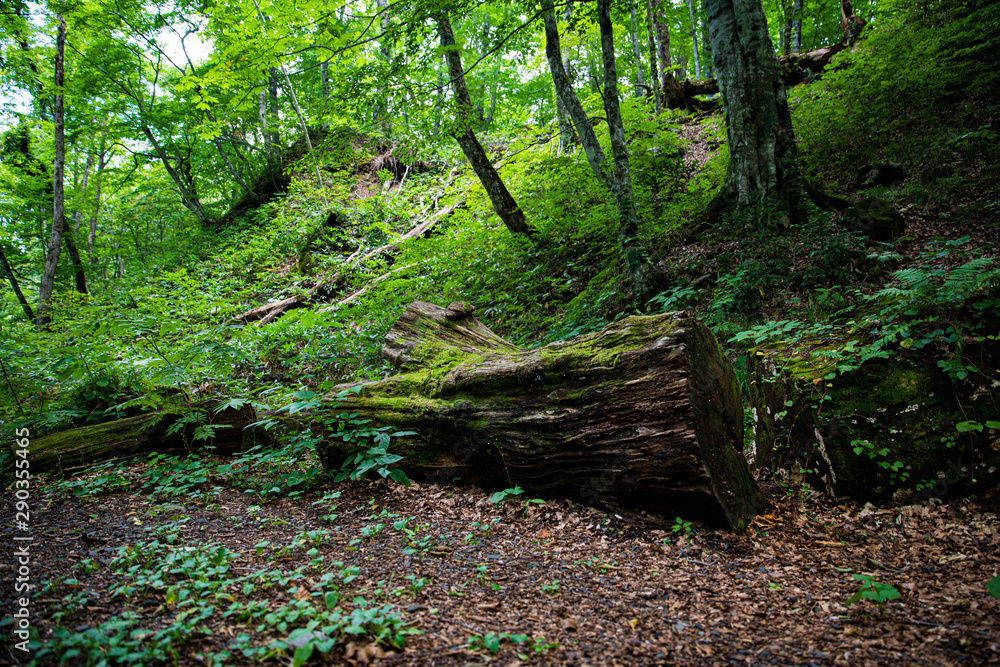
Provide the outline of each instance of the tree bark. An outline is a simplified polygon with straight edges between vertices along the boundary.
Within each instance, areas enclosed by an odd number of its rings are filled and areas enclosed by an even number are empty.
[[[700,322],[681,313],[626,318],[597,333],[535,349],[523,349],[503,340],[470,315],[473,307],[459,302],[445,308],[415,301],[388,334],[381,354],[402,372],[338,401],[342,408],[418,433],[395,443],[392,451],[405,457],[400,466],[414,478],[446,484],[455,478],[496,490],[518,485],[533,495],[567,497],[593,504],[626,506],[697,519],[741,531],[766,504],[742,455],[742,410],[736,376],[711,332]],[[331,442],[326,464],[333,465],[346,453]]]
[[[803,0],[794,0],[793,5],[793,14],[792,51],[798,53],[802,48],[802,22]]]
[[[65,221],[64,196],[65,140],[64,97],[64,62],[66,31],[66,21],[60,15],[57,39],[54,75],[53,118],[54,126],[53,199],[53,214],[51,232],[40,282],[39,304],[37,310],[37,327],[41,328],[47,325],[50,320],[49,314],[60,252],[62,244],[63,229]]]
[[[605,156],[589,118],[580,103],[563,63],[560,41],[552,0],[543,0],[542,6],[546,40],[546,54],[556,93],[564,104],[573,122],[573,126],[580,138],[588,163],[598,180],[610,187],[610,181],[604,169]]]
[[[638,33],[636,25],[636,14],[633,0],[630,16],[630,34],[636,66],[635,97],[640,98],[644,96],[646,90],[641,53],[639,45]]]
[[[687,0],[692,33],[693,54],[695,73],[695,79],[702,79],[701,72],[700,58],[698,50],[698,37],[697,39],[698,26],[695,17],[695,13],[693,5],[693,0]]]
[[[867,22],[856,15],[850,0],[840,0],[840,20],[843,36],[843,43],[848,46],[853,45],[860,35]]]
[[[646,298],[653,296],[662,283],[662,278],[649,260],[640,242],[638,225],[639,221],[635,203],[627,149],[618,95],[616,65],[613,38],[613,26],[610,16],[610,0],[598,0],[597,8],[602,50],[605,88],[605,104],[614,164],[614,174],[611,187],[619,212],[619,222],[620,238],[627,269],[635,284],[640,302],[644,303]]]
[[[652,0],[647,0],[645,5],[646,11],[646,16],[647,36],[650,64],[650,77],[653,91],[654,103],[654,111],[658,116],[662,111],[661,87],[659,77],[659,69],[658,56],[655,35],[655,25],[652,4]],[[664,73],[669,65],[664,65]]]
[[[74,267],[76,286],[76,290],[82,294],[88,294],[84,266],[76,245],[76,237],[82,218],[82,211],[77,207],[72,216],[72,224],[64,233],[66,245]],[[94,160],[93,155],[88,153],[80,184],[81,193],[85,193],[89,180],[89,176]]]
[[[446,16],[441,15],[437,20],[441,43],[444,47],[456,102],[457,125],[454,135],[489,197],[496,213],[511,233],[532,236],[535,232],[530,226],[525,215],[506,187],[475,135],[472,127],[473,107],[464,76],[464,72],[453,34],[450,22]]]
[[[670,53],[670,41],[669,28],[664,16],[661,3],[666,0],[658,0],[654,14],[654,28],[657,44],[657,51],[662,67],[662,81],[661,86],[665,104],[668,109],[692,109],[694,101],[683,93],[672,69],[672,61]],[[654,0],[649,0],[651,5]]]
[[[757,201],[766,196],[775,196],[793,220],[799,219],[798,204],[801,199],[801,183],[798,177],[797,154],[785,88],[768,30],[761,0],[703,0],[709,23],[713,54],[726,117],[730,161],[724,185],[712,206],[713,215],[733,204]]]
[[[28,456],[33,474],[88,465],[107,459],[128,457],[147,452],[185,452],[191,448],[204,449],[211,446],[217,454],[240,453],[258,445],[271,445],[271,436],[261,427],[246,428],[260,418],[250,406],[235,410],[229,409],[215,415],[209,404],[200,404],[194,407],[205,412],[206,422],[219,426],[212,441],[192,441],[193,428],[189,427],[186,432],[168,435],[167,430],[190,409],[180,405],[106,423],[84,426],[33,439],[29,445]]]
[[[21,289],[11,266],[4,252],[2,247],[0,247],[0,266],[11,285],[17,299],[25,313],[29,321],[35,322],[35,315],[29,303],[25,297]]]
[[[176,186],[183,205],[192,212],[203,227],[211,227],[211,220],[200,201],[193,181],[190,177],[190,173],[176,167],[148,125],[143,124],[140,129],[147,138],[164,167]],[[178,165],[183,161],[178,158]]]

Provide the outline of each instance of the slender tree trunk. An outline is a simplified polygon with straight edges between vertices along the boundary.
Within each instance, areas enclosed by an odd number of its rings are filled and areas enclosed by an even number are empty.
[[[552,0],[543,0],[543,17],[546,35],[546,54],[556,91],[566,108],[573,122],[573,125],[579,136],[587,159],[595,175],[601,182],[610,187],[610,181],[604,170],[605,156],[592,125],[578,98],[566,71],[562,58],[560,41]]]
[[[172,164],[170,159],[152,131],[147,125],[143,125],[141,129],[177,188],[184,206],[194,214],[203,227],[209,227],[211,222],[198,197],[193,182],[190,182],[189,173],[180,171]]]
[[[639,220],[635,205],[628,155],[618,94],[616,65],[613,38],[613,26],[610,16],[610,0],[598,0],[597,4],[604,72],[605,104],[610,135],[614,167],[614,174],[611,190],[618,206],[621,243],[628,270],[636,285],[637,292],[642,302],[652,295],[661,282],[658,274],[646,255],[640,243],[638,226]]]
[[[843,43],[849,46],[854,44],[868,22],[856,15],[852,6],[850,0],[840,0],[840,21],[843,34]]]
[[[803,0],[793,0],[794,13],[793,18],[793,43],[792,50],[797,53],[802,50],[802,22]]]
[[[698,43],[698,26],[695,17],[694,5],[692,0],[687,0],[691,27],[691,31],[693,46],[693,54],[695,79],[702,79]]]
[[[704,56],[701,60],[702,68],[701,74],[703,79],[707,79],[715,77],[714,67],[712,66],[713,60],[711,45],[707,20],[702,20],[700,24],[701,25],[702,37],[701,43]]]
[[[532,235],[534,231],[529,225],[525,215],[506,187],[475,135],[471,124],[474,111],[468,89],[465,82],[463,68],[450,22],[443,13],[437,20],[442,47],[444,47],[456,103],[457,126],[454,135],[477,175],[489,197],[494,209],[509,231],[516,234]]]
[[[792,10],[790,3],[791,0],[781,0],[781,7],[783,18],[780,43],[780,49],[786,56],[791,53],[793,25]]]
[[[329,62],[328,60],[322,62],[320,65],[321,93],[321,99],[325,101],[329,100],[330,94]]]
[[[390,137],[392,133],[392,124],[389,118],[389,113],[388,109],[389,97],[387,89],[382,84],[379,94],[381,101],[376,110],[376,115],[383,118],[382,129],[385,137]],[[379,11],[382,15],[381,20],[381,24],[383,32],[387,32],[390,24],[390,20],[388,12],[388,0],[377,0],[376,4]],[[391,54],[388,35],[380,40],[379,51],[383,62],[389,63],[391,59]]]
[[[104,170],[106,165],[106,135],[102,135],[98,158],[98,164],[95,182],[94,208],[90,220],[87,242],[88,263],[92,265],[95,264],[94,249],[96,238],[97,222],[101,206],[101,190]]]
[[[767,26],[761,0],[703,0],[709,23],[715,63],[727,124],[730,161],[724,184],[712,207],[716,212],[736,203],[759,201],[764,196],[776,196],[794,220],[799,217],[797,206],[800,199],[801,180],[798,176],[797,155],[785,89]]]
[[[72,223],[68,229],[64,230],[64,240],[74,268],[77,291],[82,294],[88,294],[85,271],[76,243],[76,235],[79,229],[82,218],[82,211],[77,207],[72,216]],[[90,171],[93,165],[94,159],[92,154],[88,154],[80,184],[80,191],[85,192],[88,184]]]
[[[635,95],[638,99],[645,95],[645,83],[641,53],[639,45],[638,33],[636,25],[636,12],[633,0],[630,15],[630,34],[636,66]]]
[[[662,110],[661,88],[660,86],[657,49],[655,35],[655,26],[652,5],[652,0],[647,0],[645,7],[646,9],[646,15],[647,37],[650,62],[650,78],[653,91],[655,113],[660,114]],[[663,70],[666,71],[666,65]]]
[[[667,109],[689,109],[689,100],[682,90],[672,69],[672,63],[670,51],[670,42],[669,27],[663,14],[662,5],[666,0],[649,0],[649,4],[654,16],[653,22],[657,45],[657,51],[662,67],[662,92]],[[657,3],[653,11],[653,2]]]
[[[37,322],[38,328],[46,327],[50,319],[51,301],[62,242],[63,230],[65,220],[64,197],[65,143],[64,110],[64,60],[66,33],[66,22],[60,15],[59,22],[54,73],[53,117],[54,127],[53,198],[53,215],[50,239],[47,250],[41,278]]]
[[[11,266],[4,252],[2,247],[0,247],[0,266],[11,285],[17,299],[30,322],[36,322],[35,315],[29,303],[25,297],[21,289]]]
[[[267,139],[272,157],[277,158],[280,150],[280,131],[279,126],[280,122],[278,98],[278,73],[276,68],[268,68],[268,86],[267,90],[268,98],[268,119],[266,125],[268,129]]]

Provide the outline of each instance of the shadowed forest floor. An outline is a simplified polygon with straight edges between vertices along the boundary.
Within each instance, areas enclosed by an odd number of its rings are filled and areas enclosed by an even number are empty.
[[[1000,602],[987,595],[986,582],[1000,570],[1000,521],[970,501],[885,508],[835,503],[816,495],[791,494],[767,485],[772,505],[743,536],[679,523],[672,517],[618,514],[560,501],[529,503],[523,496],[492,505],[481,490],[367,482],[346,483],[295,500],[281,499],[260,503],[228,487],[195,498],[152,496],[142,489],[147,463],[124,468],[117,492],[77,497],[49,483],[33,514],[33,576],[55,582],[35,598],[33,626],[44,643],[59,625],[81,638],[115,614],[134,612],[133,632],[175,628],[174,648],[179,665],[211,664],[220,651],[229,651],[228,663],[257,663],[238,649],[288,639],[305,624],[309,608],[367,609],[395,615],[402,649],[371,641],[378,624],[339,637],[322,659],[339,664],[425,665],[528,664],[614,665],[718,663],[783,664],[1000,664]],[[854,574],[866,574],[899,590],[900,598],[886,601],[884,614],[868,599],[844,606],[860,584]],[[207,601],[220,612],[194,621],[190,612]],[[100,488],[99,473],[90,473],[76,490]],[[5,514],[12,512],[13,494],[4,493]],[[289,658],[295,648],[270,644]]]

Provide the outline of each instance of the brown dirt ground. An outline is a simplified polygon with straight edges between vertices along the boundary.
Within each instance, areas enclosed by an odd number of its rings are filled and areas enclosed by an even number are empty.
[[[317,497],[269,502],[253,516],[250,497],[225,487],[211,505],[194,501],[159,516],[149,511],[164,501],[143,495],[144,463],[126,469],[134,484],[129,491],[86,498],[51,492],[39,496],[32,514],[34,577],[76,576],[92,601],[64,624],[79,633],[128,608],[141,615],[143,627],[160,628],[178,613],[160,592],[109,600],[108,589],[118,579],[106,565],[121,547],[148,540],[171,512],[191,517],[180,530],[183,545],[222,544],[241,555],[234,565],[239,572],[275,567],[290,572],[310,562],[302,550],[267,561],[253,547],[262,540],[284,545],[303,530],[323,528],[334,532],[317,549],[325,559],[361,568],[344,601],[359,593],[374,603],[391,605],[422,634],[407,637],[404,649],[377,660],[382,665],[500,665],[805,664],[1000,664],[1000,601],[987,596],[986,581],[1000,573],[1000,520],[969,501],[884,508],[831,501],[817,495],[796,496],[766,483],[772,505],[743,536],[694,526],[692,533],[672,532],[673,517],[619,514],[561,501],[492,505],[483,490],[417,485],[410,488],[378,481],[340,484],[336,521],[321,518],[331,510],[313,505]],[[214,615],[205,621],[214,634],[180,646],[181,665],[205,664],[199,653],[222,650],[231,637],[249,628]],[[867,573],[897,588],[902,597],[888,602],[883,616],[869,600],[847,607],[844,602],[858,588],[855,573]],[[51,612],[69,587],[63,584],[33,600],[33,625],[44,639],[52,636]],[[325,659],[336,664],[362,664],[383,651],[346,636]],[[490,632],[525,633],[530,643],[516,646],[504,640],[497,654],[468,648],[469,637]],[[260,596],[273,608],[287,603],[292,596],[275,589]],[[101,564],[87,577],[72,567],[86,557]],[[393,521],[411,517],[412,539],[392,526]],[[408,591],[407,574],[428,580],[420,591]],[[307,576],[297,595],[316,590],[317,573]],[[378,523],[386,526],[377,536],[362,538],[362,528]],[[413,539],[431,538],[409,556],[402,551]],[[534,640],[558,645],[537,653],[528,646]],[[13,494],[3,494],[4,516],[12,515]],[[16,652],[0,648],[0,664]],[[12,545],[10,527],[4,527],[4,542]],[[259,643],[282,637],[255,636]],[[8,559],[3,578],[12,576]]]

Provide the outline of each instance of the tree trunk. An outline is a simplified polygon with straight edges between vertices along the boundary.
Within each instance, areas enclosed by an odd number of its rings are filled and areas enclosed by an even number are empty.
[[[840,21],[843,34],[843,43],[848,46],[853,45],[860,35],[867,22],[856,15],[850,0],[840,0]]]
[[[636,14],[633,0],[630,16],[630,34],[635,62],[636,68],[635,91],[635,97],[640,98],[645,95],[646,90],[641,53],[636,25]]]
[[[604,169],[605,156],[589,118],[580,103],[563,63],[560,41],[552,0],[543,0],[542,8],[546,39],[546,54],[556,93],[564,104],[573,122],[573,126],[580,138],[588,163],[598,180],[610,187],[610,181]]]
[[[796,149],[786,93],[768,30],[761,0],[703,0],[709,23],[713,54],[726,117],[730,160],[725,182],[712,207],[713,215],[735,203],[757,201],[766,196],[775,196],[793,220],[799,217],[797,206],[801,198]]]
[[[0,247],[0,266],[11,285],[17,299],[25,313],[29,321],[35,322],[35,315],[29,303],[25,297],[21,289],[11,266],[4,252],[2,247]]]
[[[793,0],[793,30],[792,51],[798,53],[802,48],[802,22],[803,0]]]
[[[652,0],[647,0],[645,7],[646,9],[646,15],[647,37],[650,62],[650,78],[653,90],[654,104],[654,110],[657,115],[662,112],[661,88],[659,78],[659,67],[655,34],[655,25],[652,7]],[[666,73],[669,64],[663,66]]]
[[[756,468],[787,471],[793,484],[804,481],[834,497],[849,497],[860,501],[903,500],[995,492],[1000,488],[1000,444],[988,427],[959,433],[954,425],[962,420],[982,425],[1000,419],[994,380],[989,371],[974,373],[957,383],[937,363],[937,356],[912,349],[897,351],[911,358],[869,359],[853,370],[825,380],[835,365],[827,357],[814,357],[776,346],[756,349],[749,354],[750,365],[748,381],[756,449]],[[1000,368],[1000,346],[994,341],[969,339],[961,353],[982,369]]]
[[[781,8],[783,20],[782,24],[780,44],[780,49],[783,54],[787,55],[791,53],[791,47],[793,27],[792,11],[789,5],[790,0],[781,0]]]
[[[211,221],[204,209],[199,199],[189,172],[177,168],[171,163],[171,159],[153,133],[149,126],[143,124],[140,129],[147,138],[164,167],[176,186],[183,205],[195,215],[200,225],[207,228],[211,225]],[[177,160],[179,165],[181,160]]]
[[[400,466],[414,478],[446,484],[456,478],[496,490],[518,485],[532,494],[571,498],[589,503],[641,508],[741,530],[766,505],[743,457],[742,405],[734,372],[711,332],[700,322],[681,313],[626,318],[596,333],[534,349],[522,349],[500,338],[471,316],[472,307],[460,302],[445,308],[415,301],[388,334],[382,352],[402,373],[365,387],[357,394],[337,400],[342,408],[418,433],[395,443],[392,450],[405,457]],[[329,450],[326,463],[333,466],[344,453]]]
[[[62,241],[65,219],[64,196],[65,141],[64,112],[64,60],[66,33],[66,22],[60,15],[57,39],[54,75],[54,95],[53,112],[54,134],[53,191],[53,216],[50,237],[40,282],[39,302],[37,312],[37,325],[40,329],[50,321],[49,313]]]
[[[388,41],[388,32],[390,20],[388,12],[388,0],[376,0],[376,5],[380,14],[382,14],[381,21],[381,25],[384,36],[379,42],[379,52],[383,62],[388,63],[391,59],[390,47]],[[376,110],[376,115],[380,116],[383,120],[382,125],[382,130],[385,137],[390,137],[392,132],[392,124],[389,118],[388,103],[389,97],[387,91],[383,84],[380,90],[381,103]]]
[[[489,197],[494,209],[509,231],[516,234],[532,235],[534,231],[529,225],[526,217],[508,190],[476,137],[472,127],[473,107],[465,81],[461,58],[456,46],[450,22],[446,16],[442,15],[437,20],[442,47],[446,49],[446,55],[456,103],[457,126],[454,135]]]
[[[695,14],[693,4],[693,0],[687,0],[692,33],[693,53],[695,76],[696,79],[702,79],[701,73],[700,58],[698,50],[698,36],[697,38],[698,26],[695,18]]]
[[[72,216],[72,223],[69,229],[64,231],[66,245],[74,267],[76,286],[77,291],[82,294],[88,294],[84,266],[76,245],[76,237],[82,218],[82,211],[78,207]],[[89,179],[89,174],[93,164],[93,155],[88,153],[80,184],[80,190],[85,194]]]
[[[670,53],[670,41],[669,28],[664,16],[661,3],[666,0],[658,0],[654,14],[654,28],[657,44],[657,51],[662,67],[662,82],[661,86],[665,104],[668,109],[691,109],[693,101],[683,93],[672,69],[672,61]],[[649,0],[651,5],[654,0]]]
[[[200,404],[195,408],[204,412],[207,422],[218,426],[211,441],[193,441],[191,427],[184,433],[168,435],[167,430],[191,409],[177,406],[105,423],[80,427],[33,439],[27,452],[33,474],[87,465],[108,459],[126,457],[148,452],[185,452],[192,448],[203,449],[211,445],[218,454],[240,453],[258,445],[270,445],[272,441],[268,433],[261,427],[246,428],[259,419],[257,412],[248,406],[238,410],[226,410],[217,414],[210,410],[208,404]]]
[[[614,174],[611,187],[619,212],[620,237],[627,268],[635,284],[640,303],[644,303],[646,298],[653,296],[662,283],[662,279],[648,258],[639,240],[638,217],[636,209],[629,163],[628,154],[619,102],[613,38],[613,26],[610,16],[610,0],[598,0],[597,6],[602,48],[605,89],[605,106],[610,135],[614,167]]]

